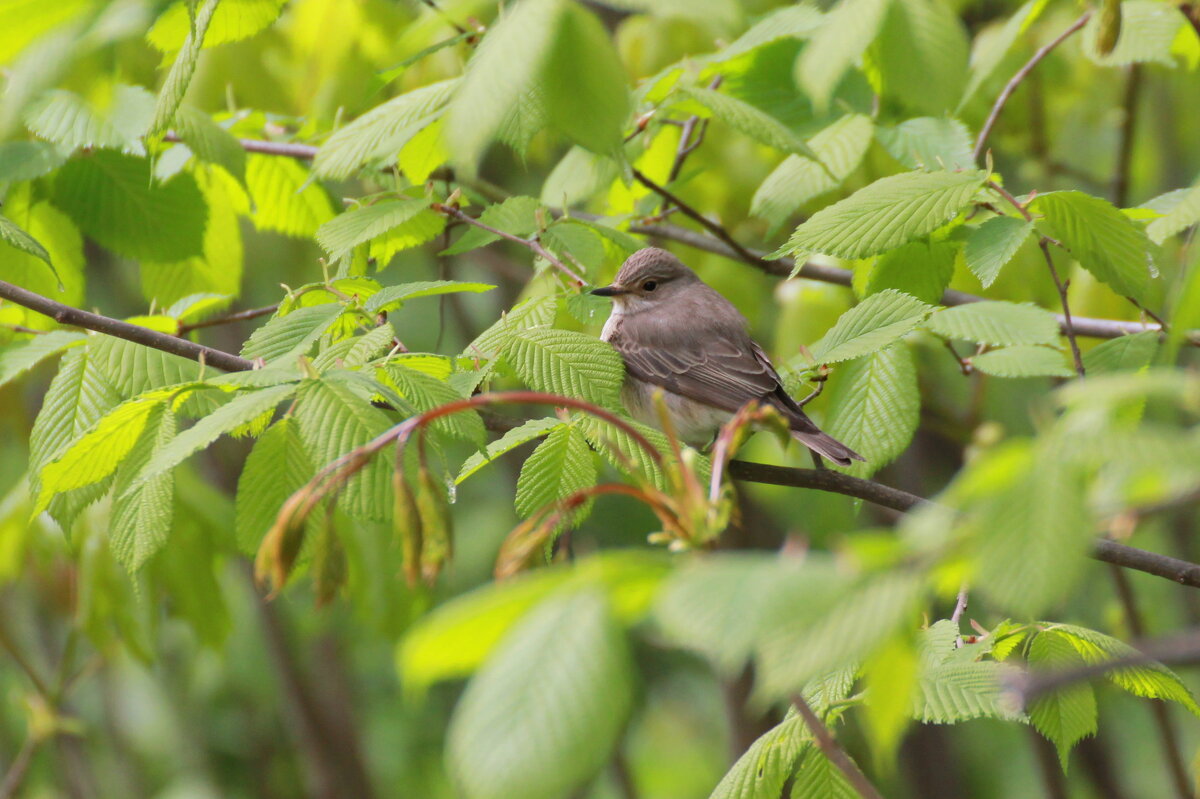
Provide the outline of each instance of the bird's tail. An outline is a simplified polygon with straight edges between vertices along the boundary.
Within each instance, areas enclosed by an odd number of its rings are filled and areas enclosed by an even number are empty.
[[[814,428],[810,431],[791,430],[791,435],[798,441],[816,453],[825,457],[842,466],[850,466],[853,460],[866,461],[863,457],[829,435]]]

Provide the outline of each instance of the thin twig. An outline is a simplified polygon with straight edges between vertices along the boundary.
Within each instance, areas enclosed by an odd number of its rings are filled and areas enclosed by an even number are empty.
[[[968,587],[964,584],[959,591],[956,600],[956,604],[950,618],[957,628],[968,606],[969,598],[969,592]]]
[[[796,708],[819,747],[829,761],[840,770],[850,784],[863,799],[882,799],[884,798],[841,747],[825,725],[812,709],[802,695],[796,694],[791,697],[791,702]]]
[[[179,325],[179,334],[183,335],[193,330],[245,321],[275,313],[279,308],[278,304],[245,310],[193,323],[187,323]]]
[[[6,625],[6,620],[0,614],[0,648],[3,648],[26,675],[33,684],[38,694],[49,700],[52,694],[51,686],[46,682],[33,665],[24,655],[12,637]]]
[[[1180,742],[1165,702],[1151,702],[1151,709],[1161,743],[1161,748],[1174,784],[1177,799],[1193,799],[1186,768],[1180,750]],[[1146,635],[1146,628],[1130,581],[1126,573],[1115,565],[1110,564],[1110,573],[1130,631],[1135,638],[1144,639]]]
[[[35,754],[42,741],[32,734],[27,734],[23,744],[13,761],[0,786],[0,799],[11,799],[16,796],[32,763]]]
[[[648,236],[653,238],[678,242],[697,249],[721,255],[747,264],[769,275],[787,278],[796,265],[792,258],[785,257],[775,260],[767,260],[752,250],[747,250],[751,257],[747,259],[724,241],[702,233],[670,224],[657,225],[631,225],[628,230],[632,234]],[[1110,339],[1142,332],[1163,332],[1160,326],[1141,322],[1072,316],[1072,322],[1076,335],[1094,338]],[[809,261],[800,265],[797,277],[850,287],[853,274],[847,269]],[[941,297],[941,305],[955,306],[984,301],[983,297],[948,288]],[[1186,339],[1191,346],[1200,346],[1200,331],[1192,330]],[[1065,323],[1063,315],[1055,314],[1061,329]]]
[[[1167,323],[1158,315],[1146,307],[1135,298],[1131,296],[1126,296],[1126,299],[1132,304],[1139,309],[1139,311],[1153,320],[1164,331],[1170,331]]]
[[[467,214],[460,209],[456,207],[442,203],[434,203],[430,206],[434,211],[468,224],[525,247],[544,259],[580,286],[586,285],[586,280],[565,264],[542,245],[536,237],[526,239],[491,226]]]
[[[1063,331],[1068,340],[1071,349],[1075,370],[1078,376],[1084,377],[1086,373],[1071,316],[1068,299],[1068,292],[1069,282],[1061,279],[1055,266],[1049,248],[1049,242],[1043,237],[1039,242],[1039,246],[1042,252],[1050,274],[1055,284],[1063,311]]]
[[[973,153],[973,159],[976,163],[980,162],[988,138],[1006,103],[1021,83],[1040,62],[1054,49],[1074,33],[1083,27],[1092,14],[1089,9],[1060,35],[1036,51],[1029,61],[1024,64],[1006,85],[995,102],[977,138]]]
[[[0,281],[0,297],[49,317],[62,324],[85,328],[194,360],[201,361],[224,371],[244,371],[252,369],[254,365],[251,361],[171,335],[61,304],[48,298],[7,282]]]
[[[0,323],[0,328],[11,330],[17,333],[39,335],[43,335],[51,331],[30,328],[19,324]]]

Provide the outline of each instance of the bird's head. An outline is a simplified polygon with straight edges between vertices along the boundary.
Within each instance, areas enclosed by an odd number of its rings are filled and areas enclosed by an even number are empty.
[[[628,312],[647,310],[684,291],[690,286],[700,282],[696,274],[675,256],[666,250],[652,247],[638,250],[625,261],[611,285],[594,289],[591,294],[613,298],[614,302]]]

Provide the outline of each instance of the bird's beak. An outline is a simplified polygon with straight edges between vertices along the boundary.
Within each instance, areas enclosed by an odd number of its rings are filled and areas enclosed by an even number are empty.
[[[593,289],[590,293],[597,296],[608,297],[616,297],[628,293],[628,290],[622,287],[615,285],[612,285]]]

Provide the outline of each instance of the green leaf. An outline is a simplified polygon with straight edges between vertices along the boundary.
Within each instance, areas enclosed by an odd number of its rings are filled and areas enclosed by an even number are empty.
[[[821,109],[825,108],[846,71],[860,58],[879,32],[892,0],[847,0],[836,5],[825,17],[824,25],[816,32],[796,63],[796,82],[812,97],[814,105]]]
[[[610,409],[620,407],[619,395],[624,379],[624,363],[611,346],[583,333],[547,328],[529,328],[513,332],[504,349],[504,356],[520,378],[533,390],[584,399]]]
[[[0,144],[0,182],[15,182],[33,180],[48,174],[62,165],[66,159],[66,154],[53,144],[37,141],[13,141]]]
[[[913,699],[913,716],[922,723],[953,724],[976,718],[994,718],[1009,719],[1018,718],[1006,706],[1003,696],[1004,682],[1019,673],[1016,668],[991,661],[977,662],[949,662],[927,669],[919,678]]]
[[[1102,342],[1083,355],[1084,366],[1088,375],[1096,375],[1126,371],[1137,371],[1149,366],[1158,350],[1160,334],[1154,331],[1146,331],[1135,334],[1122,336]]]
[[[319,227],[334,216],[334,210],[328,195],[318,182],[309,182],[309,172],[294,159],[252,154],[247,157],[246,181],[252,198],[254,210],[250,217],[257,230],[275,232],[298,238],[312,238]]]
[[[283,316],[276,316],[254,331],[243,346],[241,353],[242,357],[253,359],[261,358],[269,362],[308,353],[314,344],[342,314],[344,308],[340,303],[332,302],[297,309]]]
[[[316,230],[316,240],[334,261],[349,256],[356,247],[383,235],[392,229],[408,221],[429,207],[431,201],[425,197],[420,199],[387,200],[371,205],[363,206],[338,215]]]
[[[519,426],[507,431],[498,439],[488,444],[484,452],[471,455],[462,465],[455,481],[458,485],[501,455],[535,439],[546,435],[566,423],[556,417],[530,420]]]
[[[391,427],[389,417],[353,392],[346,384],[333,380],[307,380],[300,385],[295,412],[306,447],[317,467],[322,468],[359,446],[363,445]],[[375,456],[367,465],[347,482],[339,497],[339,504],[352,518],[376,521],[388,520],[392,510],[391,476],[394,468],[390,447]]]
[[[909,348],[901,342],[882,350],[850,362],[838,370],[831,387],[829,410],[824,428],[828,434],[863,455],[867,463],[856,463],[848,469],[849,473],[866,477],[896,458],[907,448],[918,426],[920,402],[915,365]]]
[[[110,527],[109,544],[116,559],[130,572],[136,572],[165,544],[172,525],[175,475],[164,472],[142,482],[136,477],[156,454],[169,445],[175,433],[175,417],[162,403],[154,407],[137,443],[117,470]]]
[[[473,340],[462,353],[463,357],[477,359],[491,359],[497,357],[509,344],[511,340],[519,331],[529,328],[548,325],[553,322],[557,309],[557,300],[553,297],[534,297],[518,304]]]
[[[544,104],[550,125],[581,146],[598,153],[615,153],[621,146],[624,127],[630,112],[627,73],[605,27],[593,13],[577,3],[567,3],[563,8],[541,75]]]
[[[532,197],[515,196],[506,199],[501,203],[489,206],[479,215],[480,222],[503,232],[522,237],[528,236],[538,229],[537,213],[540,203]],[[469,226],[463,234],[450,246],[439,254],[444,255],[452,255],[464,253],[499,240],[500,236],[475,226]]]
[[[790,799],[857,799],[860,795],[836,766],[816,747],[807,747],[795,770]]]
[[[711,794],[709,799],[778,799],[800,756],[811,743],[811,736],[802,717],[792,714],[782,722],[758,738],[737,761]]]
[[[584,436],[575,426],[565,425],[554,429],[526,460],[522,467],[516,488],[515,505],[518,514],[527,518],[543,507],[567,498],[577,491],[594,485],[597,480],[597,471],[592,452]],[[574,518],[579,522],[578,513]]]
[[[1005,216],[998,216],[984,222],[970,234],[963,252],[966,265],[986,289],[991,286],[1004,266],[1011,260],[1021,246],[1028,238],[1033,229],[1033,224],[1024,220]]]
[[[69,347],[85,339],[85,334],[59,330],[0,347],[0,386],[10,382],[36,366],[47,358],[57,355]]]
[[[764,697],[781,698],[803,688],[808,680],[832,670],[853,665],[868,656],[906,623],[910,623],[924,589],[924,577],[912,571],[872,575],[869,580],[855,581],[832,575],[823,580],[813,572],[808,585],[778,591],[769,599],[756,648],[758,687]],[[795,601],[803,596],[804,605]]]
[[[405,145],[441,115],[459,83],[457,78],[434,83],[411,91],[383,103],[332,134],[319,150],[313,164],[313,171],[318,177],[337,180],[345,179],[362,170],[381,167],[394,160]]]
[[[278,17],[286,0],[223,0],[212,20],[203,44],[206,48],[249,38],[267,27]],[[179,0],[158,18],[146,37],[148,42],[161,52],[170,53],[182,48],[190,31],[188,4],[185,0]]]
[[[84,148],[96,149],[110,148],[141,155],[146,152],[140,138],[146,133],[154,112],[154,96],[139,86],[118,85],[113,90],[107,104],[102,101],[90,103],[72,92],[57,89],[44,93],[25,110],[26,126],[36,135],[59,146],[61,150],[68,152]]]
[[[173,124],[176,114],[191,82],[209,26],[221,0],[203,0],[194,11],[194,18],[189,21],[189,31],[161,89],[147,134],[153,136],[163,133]]]
[[[439,406],[464,399],[461,395],[447,383],[434,377],[396,363],[390,363],[381,370],[386,376],[388,383],[417,410],[423,412]],[[483,422],[476,411],[468,409],[449,416],[442,417],[432,422],[432,428],[442,434],[482,446],[487,437]]]
[[[54,266],[50,256],[45,247],[24,230],[11,220],[0,214],[0,241],[5,243],[25,253],[33,256],[42,261],[53,270]]]
[[[970,100],[981,85],[990,78],[1001,64],[1015,42],[1036,20],[1049,3],[1049,0],[1028,0],[996,32],[977,37],[970,59],[970,68],[968,81],[959,104],[960,109]]]
[[[941,117],[917,117],[893,126],[879,126],[875,131],[880,142],[893,158],[910,169],[937,170],[951,170],[975,167],[972,138],[966,126],[957,119]]]
[[[294,384],[283,384],[275,386],[241,393],[182,433],[178,434],[168,443],[159,447],[145,463],[143,470],[132,479],[131,483],[134,487],[172,469],[194,453],[208,446],[222,435],[254,420],[291,396],[298,387]]]
[[[729,45],[716,53],[712,58],[722,61],[726,61],[755,49],[783,38],[807,38],[822,26],[824,15],[813,5],[803,3],[776,9],[761,19]]]
[[[435,296],[452,293],[480,293],[495,289],[494,285],[489,284],[447,280],[414,282],[385,287],[370,297],[365,305],[366,310],[373,313],[396,310],[409,300],[424,297]]]
[[[452,716],[447,739],[447,763],[466,799],[551,799],[572,793],[593,777],[609,759],[633,705],[633,664],[625,636],[613,619],[605,597],[597,591],[582,591],[539,605],[512,630],[467,687]]]
[[[185,105],[179,108],[175,117],[176,130],[182,140],[200,161],[220,166],[243,185],[246,180],[246,154],[236,138],[212,119],[209,115],[195,108]]]
[[[487,146],[498,134],[508,118],[519,106],[522,98],[534,87],[560,28],[565,6],[563,0],[522,0],[510,6],[490,28],[475,52],[447,113],[446,141],[456,163],[472,171]]]
[[[893,0],[871,54],[876,62],[885,97],[894,98],[907,107],[926,113],[937,114],[953,109],[960,97],[966,82],[969,44],[965,27],[955,10],[939,0]],[[943,168],[953,168],[953,164],[945,164]],[[959,166],[974,166],[968,162]]]
[[[1167,239],[1195,225],[1200,222],[1200,186],[1194,186],[1189,189],[1183,190],[1177,202],[1160,217],[1150,222],[1146,228],[1147,236],[1156,244],[1161,244]]]
[[[619,175],[619,169],[615,160],[608,156],[597,154],[579,146],[573,146],[563,157],[545,179],[540,196],[541,201],[548,205],[566,208],[577,204],[608,188]]]
[[[870,118],[860,114],[847,114],[813,136],[807,143],[819,158],[819,163],[803,155],[792,155],[783,160],[759,187],[752,201],[751,214],[770,221],[772,231],[779,228],[789,216],[805,203],[836,188],[858,167],[870,144],[873,125]]]
[[[35,515],[45,510],[51,498],[58,494],[95,483],[114,473],[121,462],[132,450],[155,411],[175,393],[175,389],[161,389],[122,403],[105,415],[86,432],[41,469],[40,478],[41,487],[34,510]]]
[[[197,362],[136,343],[111,337],[100,337],[89,344],[92,362],[110,384],[126,397],[134,396],[155,389],[194,381],[200,379],[201,367]]]
[[[1014,346],[987,352],[972,358],[971,363],[979,372],[998,377],[1014,378],[1029,377],[1072,377],[1076,374],[1068,365],[1063,354],[1059,350],[1038,346]]]
[[[957,251],[954,245],[948,242],[932,242],[925,240],[917,240],[879,256],[871,268],[864,293],[870,295],[889,289],[901,291],[930,304],[939,304],[945,290],[953,276]]]
[[[883,349],[912,330],[926,318],[932,310],[930,306],[904,293],[889,289],[869,296],[856,306],[842,315],[835,324],[813,348],[815,361],[822,363],[834,363],[851,359]]]
[[[692,88],[681,91],[683,95],[698,102],[710,110],[716,118],[765,145],[787,152],[802,153],[812,161],[819,162],[820,158],[816,152],[788,127],[771,115],[736,97],[708,89]]]
[[[984,301],[938,310],[925,321],[924,327],[945,338],[965,340],[990,346],[1034,345],[1057,346],[1059,339],[1059,325],[1054,314],[1035,305],[996,301]]]
[[[1102,53],[1097,42],[1102,29],[1102,14],[1094,14],[1081,33],[1084,54],[1098,65],[1109,67],[1124,66],[1136,63],[1157,63],[1169,68],[1180,66],[1183,60],[1175,53],[1174,45],[1184,26],[1191,26],[1187,18],[1177,7],[1152,0],[1126,0],[1120,3],[1120,32],[1114,48],[1106,54]]]
[[[311,479],[314,474],[314,468],[300,435],[298,423],[294,417],[286,416],[275,423],[258,439],[247,457],[238,480],[236,499],[236,536],[240,549],[245,552],[254,552],[272,525],[279,510],[288,497]]]
[[[793,252],[817,252],[849,258],[859,258],[880,253],[927,234],[949,221],[969,202],[986,177],[982,171],[960,172],[909,172],[880,179],[843,200],[818,212],[797,228],[784,249]]]
[[[176,261],[202,254],[204,232],[208,214],[206,202],[193,176],[182,172],[161,185],[153,181],[149,160],[109,151],[99,151],[66,163],[55,177],[54,203],[72,217],[85,233],[113,252],[132,258],[156,261]]]
[[[662,490],[668,487],[666,476],[661,468],[641,446],[625,431],[611,424],[591,416],[583,416],[579,422],[582,431],[594,449],[602,455],[613,467],[635,479],[646,479]],[[661,431],[633,421],[632,426],[645,437],[659,453],[667,453],[671,451],[669,442]],[[702,482],[707,481],[711,466],[707,458],[700,456],[693,464]]]
[[[1095,734],[1098,728],[1096,699],[1092,687],[1085,682],[1060,689],[1039,698],[1029,707],[1029,717],[1036,729],[1056,746],[1064,772],[1066,772],[1070,751],[1079,740]],[[1031,667],[1053,671],[1077,669],[1084,665],[1084,661],[1067,636],[1051,631],[1044,631],[1034,637],[1029,648],[1028,660]]]
[[[1120,294],[1138,297],[1145,287],[1151,271],[1150,243],[1142,229],[1107,201],[1078,191],[1059,191],[1038,195],[1030,205],[1030,210],[1043,215],[1048,234],[1060,241],[1081,265]]]

